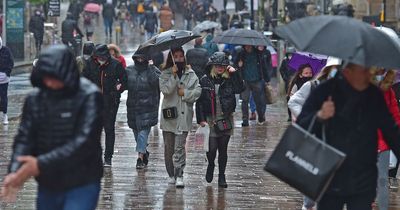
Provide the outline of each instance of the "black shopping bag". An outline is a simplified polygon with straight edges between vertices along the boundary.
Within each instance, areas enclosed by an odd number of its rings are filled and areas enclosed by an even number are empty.
[[[323,195],[338,168],[341,166],[346,156],[345,154],[334,148],[310,133],[296,124],[293,124],[286,130],[282,138],[264,167],[265,170],[291,186],[313,200],[318,202]],[[312,123],[311,123],[309,131],[310,131],[315,121],[315,117]],[[323,136],[325,136],[324,127],[323,129]]]

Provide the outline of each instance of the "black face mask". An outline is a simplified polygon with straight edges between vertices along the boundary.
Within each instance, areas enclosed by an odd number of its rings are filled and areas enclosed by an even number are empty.
[[[303,78],[298,78],[298,82],[302,84],[306,83],[306,82],[311,80],[313,78],[311,77],[301,77]]]
[[[140,62],[136,60],[134,61],[135,65],[135,66],[142,67],[147,67],[149,62],[147,61]]]

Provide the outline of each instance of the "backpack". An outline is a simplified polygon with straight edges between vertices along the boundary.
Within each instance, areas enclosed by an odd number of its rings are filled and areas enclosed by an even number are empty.
[[[140,13],[144,13],[145,11],[143,3],[139,3],[137,8],[137,12]]]

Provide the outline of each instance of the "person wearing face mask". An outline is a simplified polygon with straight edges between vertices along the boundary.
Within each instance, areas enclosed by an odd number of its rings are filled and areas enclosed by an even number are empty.
[[[198,78],[193,70],[187,66],[184,54],[184,50],[181,48],[171,49],[159,80],[160,89],[164,96],[161,109],[162,113],[160,123],[160,128],[162,129],[165,149],[164,155],[166,167],[169,177],[169,184],[175,184],[177,188],[184,188],[183,175],[186,162],[186,155],[185,150],[186,138],[192,127],[193,111],[194,102],[200,97],[201,91]]]
[[[284,58],[281,63],[279,70],[281,76],[285,84],[285,89],[287,96],[288,94],[288,90],[290,82],[296,71],[289,66],[288,64],[292,56],[292,55],[295,51],[294,47],[289,47],[286,49],[286,53]],[[289,122],[292,121],[291,116],[292,116],[289,107],[288,110],[288,120]],[[286,97],[287,101],[289,100],[289,97]]]
[[[107,45],[101,44],[96,45],[93,53],[83,70],[82,75],[97,85],[100,89],[103,95],[104,107],[103,122],[105,133],[105,143],[104,162],[104,166],[111,166],[111,162],[114,151],[115,133],[115,123],[120,101],[121,93],[127,88],[127,79],[126,72],[121,63],[110,55]]]
[[[196,103],[196,116],[198,124],[203,127],[209,125],[210,129],[209,142],[209,151],[205,154],[207,155],[208,165],[206,175],[206,182],[212,183],[215,163],[216,154],[218,150],[218,164],[219,168],[218,185],[220,187],[226,188],[228,186],[226,182],[225,173],[228,155],[227,152],[229,140],[233,132],[233,126],[229,129],[223,130],[218,129],[217,120],[225,120],[228,124],[233,125],[233,113],[235,111],[236,103],[235,94],[240,94],[244,89],[244,85],[239,73],[231,66],[229,60],[223,52],[215,52],[210,58],[206,70],[206,74],[199,80],[202,88],[202,92],[200,97]]]
[[[136,150],[138,154],[136,169],[143,169],[148,165],[149,157],[149,152],[147,151],[148,137],[152,126],[156,125],[158,122],[158,115],[160,95],[159,86],[159,77],[161,73],[157,67],[149,63],[148,56],[137,50],[132,57],[134,64],[127,67],[128,84],[127,88],[128,92],[128,97],[126,102],[127,108],[128,125],[133,131],[136,143]]]
[[[390,153],[389,146],[385,143],[385,139],[383,135],[381,130],[378,130],[378,163],[377,161],[378,173],[377,204],[380,210],[387,210],[389,205],[389,175],[388,173],[389,169],[389,165]],[[397,125],[400,125],[400,116],[399,109],[395,93],[391,87],[394,81],[395,77],[395,71],[393,70],[378,69],[370,72],[375,76],[372,79],[372,83],[378,86],[382,90],[386,104],[395,121]]]
[[[301,112],[303,106],[306,100],[309,96],[312,91],[321,83],[332,78],[334,78],[338,70],[337,70],[341,64],[341,60],[337,58],[333,57],[328,57],[326,65],[316,77],[316,79],[307,82],[297,91],[291,96],[288,102],[288,108],[290,109],[292,116],[292,120],[295,121],[298,116]],[[308,197],[304,197],[303,203],[302,210],[311,210],[315,206],[315,202]]]
[[[322,82],[323,82],[334,77],[335,76],[337,72],[337,67],[338,69],[341,64],[341,60],[337,58],[333,57],[328,57],[326,65],[316,77],[315,80],[308,81],[303,84],[300,89],[293,94],[290,98],[288,102],[288,108],[290,109],[292,116],[293,121],[296,121],[295,120],[300,113],[303,105],[313,89]]]

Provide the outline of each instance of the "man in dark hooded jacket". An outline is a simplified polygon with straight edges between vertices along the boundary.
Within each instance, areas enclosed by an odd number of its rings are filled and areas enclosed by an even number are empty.
[[[36,51],[36,56],[38,56],[40,52],[42,43],[43,43],[44,29],[44,24],[45,20],[40,11],[41,10],[36,10],[34,15],[31,18],[29,24],[29,29],[34,35]]]
[[[107,45],[99,45],[95,45],[95,49],[91,57],[87,61],[82,73],[83,75],[99,87],[103,95],[104,106],[103,121],[105,133],[105,142],[104,165],[107,166],[111,166],[111,160],[114,152],[115,132],[115,128],[116,116],[118,111],[121,93],[127,88],[127,77],[126,72],[119,61],[111,57]]]
[[[186,54],[187,62],[195,72],[198,78],[201,78],[205,73],[205,69],[209,58],[207,50],[202,47],[202,38],[198,38],[195,40],[195,44],[193,49],[189,49]]]
[[[148,141],[148,137],[152,126],[156,125],[158,122],[158,115],[160,95],[159,81],[159,77],[161,73],[158,68],[150,64],[147,56],[140,52],[136,51],[132,58],[135,64],[127,67],[128,83],[128,96],[126,104],[127,106],[127,111],[128,125],[133,131],[137,143],[136,150],[138,153],[138,157],[136,167],[138,169],[142,169],[147,166],[148,162],[149,154],[147,150]]]
[[[334,176],[326,192],[318,204],[318,209],[325,210],[342,210],[345,204],[348,210],[371,210],[376,195],[377,183],[377,176],[378,134],[377,130],[380,129],[387,143],[397,157],[400,158],[400,131],[387,107],[382,91],[376,86],[371,84],[371,76],[368,68],[354,64],[350,64],[343,68],[342,72],[326,82],[319,85],[313,90],[303,106],[301,114],[298,117],[296,122],[304,128],[308,128],[312,120],[316,117],[316,122],[314,126],[313,133],[320,137],[322,136],[322,126],[325,126],[325,134],[327,143],[346,154],[346,158]]]
[[[103,172],[101,151],[102,99],[101,95],[97,87],[84,78],[80,78],[74,56],[66,46],[56,45],[44,50],[40,56],[31,76],[32,85],[39,88],[27,96],[23,108],[21,122],[13,146],[13,151],[8,173],[3,182],[2,197],[12,201],[18,189],[22,187],[24,182],[33,176],[38,183],[37,209],[41,210],[48,209],[96,209]]]

